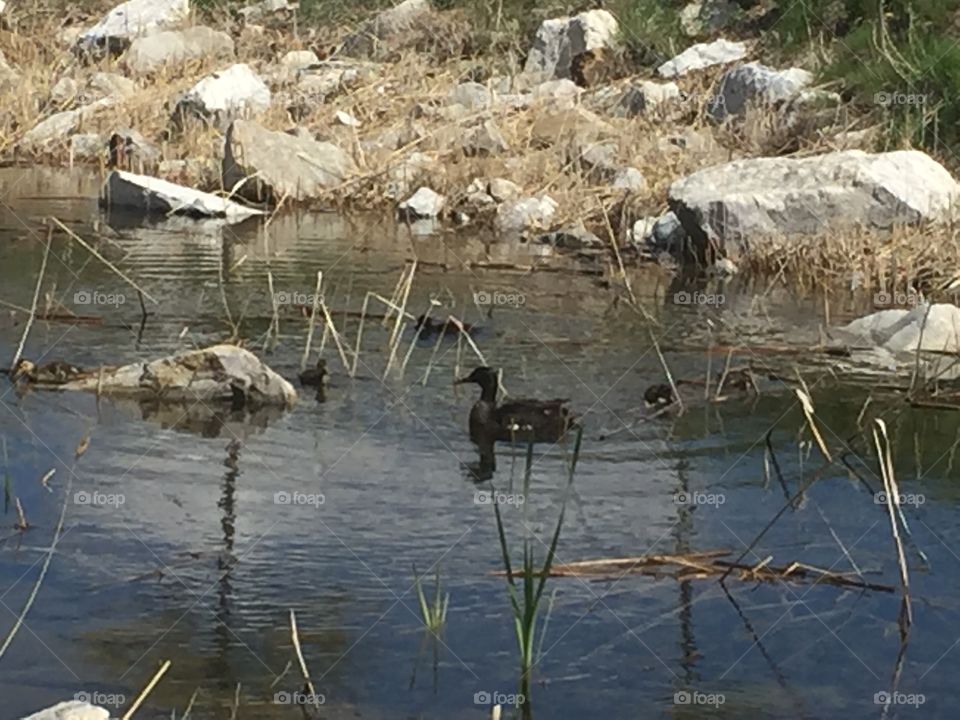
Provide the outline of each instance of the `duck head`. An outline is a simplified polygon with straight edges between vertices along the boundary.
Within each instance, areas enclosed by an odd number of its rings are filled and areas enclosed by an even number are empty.
[[[36,369],[36,365],[27,359],[21,358],[14,367],[11,376],[12,381],[16,382],[22,378],[28,379],[28,380],[34,377]]]
[[[499,383],[498,375],[497,371],[492,368],[485,366],[481,366],[476,368],[468,375],[455,381],[455,384],[464,384],[471,383],[479,385],[482,390],[482,399],[494,400]]]

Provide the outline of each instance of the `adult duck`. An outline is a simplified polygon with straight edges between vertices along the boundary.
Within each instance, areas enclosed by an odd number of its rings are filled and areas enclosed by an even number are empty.
[[[467,376],[457,380],[457,384],[473,383],[481,387],[481,396],[471,409],[469,420],[470,437],[473,442],[482,448],[491,446],[495,441],[524,443],[535,442],[558,442],[575,423],[574,417],[566,405],[567,399],[538,400],[534,399],[520,399],[497,405],[498,376],[496,371],[489,367],[478,367]]]

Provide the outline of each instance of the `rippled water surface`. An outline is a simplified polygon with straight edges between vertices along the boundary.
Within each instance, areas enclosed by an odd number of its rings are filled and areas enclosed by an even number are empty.
[[[797,509],[788,511],[743,562],[786,566],[795,561],[865,577],[869,582],[899,587],[888,515],[851,471],[823,467],[793,394],[794,364],[810,386],[826,441],[874,490],[882,487],[857,418],[880,414],[888,421],[902,490],[924,500],[905,509],[916,544],[907,546],[916,619],[904,652],[897,627],[900,594],[820,584],[617,575],[603,579],[555,578],[546,585],[552,606],[533,685],[532,711],[537,718],[744,717],[873,718],[884,712],[874,697],[897,686],[902,702],[921,694],[924,706],[892,705],[889,716],[953,718],[960,656],[960,555],[955,460],[958,426],[954,413],[911,412],[882,394],[863,411],[869,388],[847,384],[783,347],[806,348],[818,341],[823,314],[819,302],[755,297],[752,288],[727,285],[722,306],[677,306],[660,271],[635,271],[630,286],[656,324],[627,308],[603,263],[547,257],[529,245],[492,244],[469,232],[421,236],[382,218],[280,214],[266,231],[256,222],[233,227],[182,221],[146,226],[97,212],[95,179],[58,172],[6,170],[0,180],[0,365],[13,357],[31,303],[46,236],[44,218],[58,216],[150,296],[144,325],[136,292],[77,243],[55,232],[41,297],[61,302],[60,318],[33,325],[25,356],[88,366],[128,362],[224,340],[236,325],[250,348],[290,379],[298,369],[308,328],[302,310],[322,269],[324,293],[349,354],[366,292],[392,296],[405,263],[419,259],[407,307],[419,315],[433,297],[448,311],[482,326],[475,341],[513,396],[567,397],[584,419],[585,437],[558,551],[559,561],[724,549],[738,556],[785,502],[773,465],[779,465],[790,493],[819,472],[820,479]],[[193,718],[236,718],[299,717],[283,694],[301,689],[287,618],[295,609],[305,658],[328,718],[486,718],[486,694],[517,692],[518,656],[492,507],[475,502],[477,487],[463,466],[477,459],[465,431],[475,387],[453,389],[452,378],[478,362],[470,349],[452,340],[415,344],[404,372],[384,375],[390,331],[374,319],[366,323],[356,379],[348,377],[331,337],[322,350],[333,373],[324,403],[306,393],[289,413],[212,416],[201,407],[150,408],[77,394],[17,391],[0,376],[0,428],[10,498],[0,548],[0,638],[6,638],[36,584],[72,477],[62,538],[25,623],[0,661],[0,718],[15,718],[80,693],[96,694],[119,717],[165,659],[173,663],[136,717],[178,717],[195,694]],[[708,345],[751,346],[733,359],[790,381],[763,379],[760,396],[705,405],[694,388],[686,414],[641,422],[644,389],[664,376],[650,337],[654,336],[677,377],[704,378]],[[528,510],[540,559],[547,551],[572,447],[537,447]],[[412,585],[414,563],[422,572],[439,566],[451,609],[439,640],[425,634]],[[500,450],[494,487],[516,492],[524,453]],[[281,300],[277,346],[264,350],[273,313],[269,285]],[[506,507],[509,541],[519,549],[521,515]],[[323,498],[322,506],[277,503],[283,492]],[[488,314],[472,302],[481,292],[510,302]],[[19,499],[30,527],[18,533],[13,498]],[[708,362],[715,375],[727,359],[718,349]],[[89,434],[89,450],[75,462],[75,446]],[[396,364],[414,338],[406,326]],[[679,492],[715,503],[678,503]]]

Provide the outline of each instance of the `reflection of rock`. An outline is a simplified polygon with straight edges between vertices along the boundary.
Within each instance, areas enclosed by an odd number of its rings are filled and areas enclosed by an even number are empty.
[[[163,428],[196,434],[206,438],[226,437],[243,439],[267,428],[268,424],[280,418],[285,412],[285,407],[274,405],[263,405],[251,407],[235,407],[216,404],[212,406],[198,402],[163,402],[156,400],[144,400],[136,404],[143,420],[157,424]],[[130,402],[121,401],[118,405],[121,409]]]

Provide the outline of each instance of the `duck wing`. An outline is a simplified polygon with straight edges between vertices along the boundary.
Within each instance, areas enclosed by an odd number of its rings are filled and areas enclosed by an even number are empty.
[[[508,441],[516,440],[526,442],[557,442],[573,423],[573,416],[566,404],[569,399],[536,400],[522,399],[505,403],[497,408],[496,414],[500,432],[497,439]]]

